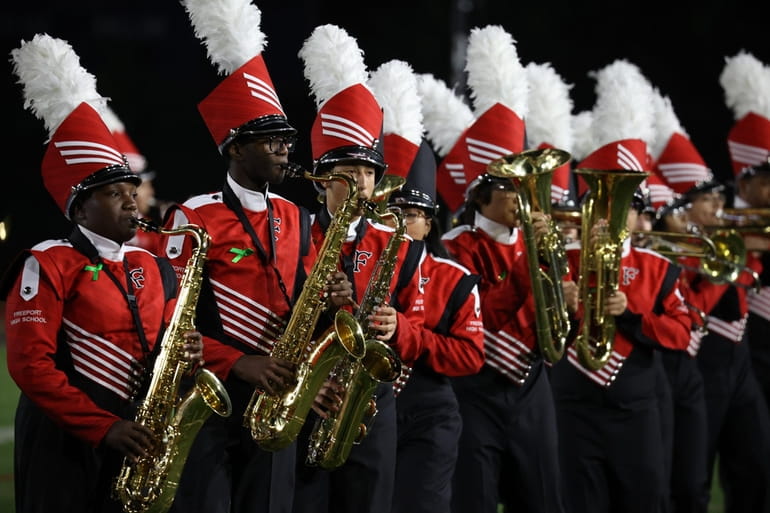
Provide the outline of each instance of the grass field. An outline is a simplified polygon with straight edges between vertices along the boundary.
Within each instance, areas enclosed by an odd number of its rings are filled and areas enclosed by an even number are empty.
[[[6,350],[4,340],[0,340],[0,470],[0,512],[14,512],[13,483],[13,418],[19,393],[18,389],[8,374],[6,362]],[[708,508],[709,513],[723,513],[722,496],[721,490],[716,483],[712,489],[712,500]]]

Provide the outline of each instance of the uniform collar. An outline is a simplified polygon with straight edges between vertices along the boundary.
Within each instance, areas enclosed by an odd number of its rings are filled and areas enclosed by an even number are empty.
[[[736,195],[734,198],[734,208],[749,208],[750,206],[745,200],[740,197]]]
[[[474,218],[474,226],[479,228],[496,241],[505,244],[512,244],[516,242],[518,238],[519,231],[516,227],[512,229],[507,226],[485,217],[477,211]]]
[[[228,174],[226,178],[228,184],[243,207],[248,210],[258,212],[265,211],[267,208],[266,195],[268,192],[269,185],[266,185],[264,194],[263,192],[251,190],[241,186]]]
[[[99,255],[105,260],[119,262],[123,260],[125,253],[124,245],[119,244],[112,240],[104,237],[78,224],[79,229],[83,234],[91,243],[97,251]]]

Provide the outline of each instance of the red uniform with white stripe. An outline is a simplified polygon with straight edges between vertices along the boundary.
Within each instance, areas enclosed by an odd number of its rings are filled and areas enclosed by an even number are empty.
[[[517,383],[522,384],[529,374],[536,351],[534,304],[531,294],[530,280],[526,259],[526,250],[520,230],[514,229],[507,241],[497,240],[484,231],[464,225],[447,232],[442,240],[458,262],[475,274],[482,276],[479,286],[484,327],[484,347],[487,363],[498,371]]]
[[[627,295],[627,313],[631,316],[628,320],[641,329],[634,334],[649,345],[658,345],[665,348],[677,350],[686,350],[690,340],[691,318],[676,280],[662,299],[662,310],[656,311],[656,301],[669,271],[670,261],[654,251],[633,247],[627,239],[624,244],[618,275],[618,289]],[[616,329],[611,358],[601,369],[594,372],[580,365],[574,345],[567,348],[567,359],[590,379],[603,386],[610,386],[620,372],[624,363],[639,342],[631,339],[629,334],[620,329]],[[578,282],[580,263],[580,245],[576,243],[568,246],[567,253],[572,280]],[[582,309],[578,313],[579,318],[582,314]]]
[[[223,203],[221,192],[193,197],[181,205],[174,206],[169,219],[174,226],[190,223],[203,227],[213,239],[208,253],[206,267],[216,304],[203,307],[215,307],[224,335],[221,340],[207,338],[210,333],[201,328],[202,334],[207,335],[204,346],[204,358],[207,365],[222,378],[227,377],[234,362],[245,353],[267,355],[282,333],[288,321],[291,306],[281,292],[276,272],[281,275],[288,297],[292,296],[296,284],[300,261],[305,273],[309,273],[317,254],[311,244],[307,256],[300,258],[300,210],[295,204],[270,192],[269,197],[272,206],[273,226],[269,227],[269,214],[263,196],[258,193],[254,210],[245,205],[243,210],[264,248],[269,252],[271,247],[267,234],[274,233],[277,258],[267,255],[272,264],[266,265],[234,212]],[[193,242],[189,236],[174,235],[160,245],[180,277],[192,249]]]
[[[50,418],[72,435],[98,446],[113,423],[122,418],[115,410],[114,405],[128,405],[130,394],[129,376],[132,364],[142,360],[143,353],[133,318],[124,295],[107,275],[104,269],[100,270],[66,240],[49,240],[34,246],[7,298],[6,321],[9,372],[21,390]],[[140,248],[124,246],[120,249],[113,243],[112,253],[101,252],[104,266],[121,280],[125,275],[122,259],[126,259],[147,341],[152,350],[161,328],[164,312],[170,316],[174,301],[165,304],[163,284],[155,256]]]

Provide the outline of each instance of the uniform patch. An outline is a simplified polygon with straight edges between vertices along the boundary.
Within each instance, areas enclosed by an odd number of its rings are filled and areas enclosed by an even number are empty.
[[[356,250],[354,258],[354,269],[353,269],[356,273],[360,272],[361,266],[366,266],[370,258],[372,257],[373,253],[369,251]]]
[[[628,267],[623,266],[622,271],[622,284],[627,287],[638,275],[640,271],[638,268]]]
[[[37,295],[39,288],[40,268],[38,260],[32,256],[26,259],[22,272],[20,290],[20,295],[23,300],[28,301]]]

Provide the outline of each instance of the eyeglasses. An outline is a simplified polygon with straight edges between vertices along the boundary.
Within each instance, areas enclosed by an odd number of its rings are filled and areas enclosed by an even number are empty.
[[[291,152],[295,149],[297,138],[293,136],[279,136],[275,135],[257,139],[259,141],[267,145],[268,148],[271,153],[277,153],[285,146],[288,152]]]
[[[427,218],[427,217],[424,213],[420,212],[406,212],[402,214],[402,215],[406,223],[411,223],[415,222],[418,218]]]

